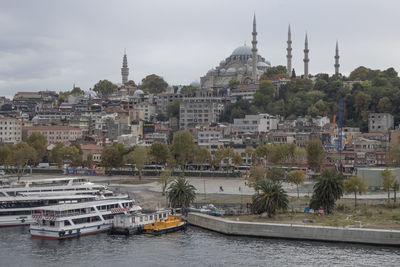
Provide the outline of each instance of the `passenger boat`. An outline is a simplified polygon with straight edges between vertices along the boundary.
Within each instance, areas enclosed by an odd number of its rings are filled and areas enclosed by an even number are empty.
[[[21,181],[16,183],[12,183],[6,186],[0,187],[0,198],[5,197],[21,195],[23,193],[27,193],[32,192],[36,193],[53,192],[62,192],[66,191],[70,193],[75,192],[79,192],[79,194],[85,194],[85,191],[92,190],[103,191],[107,188],[103,185],[93,183],[84,178],[73,177],[71,178],[57,178],[38,180],[33,180]]]
[[[36,213],[32,215],[36,222],[30,225],[30,233],[33,238],[46,239],[64,239],[77,237],[105,232],[111,228],[114,216],[120,214],[127,214],[142,210],[139,206],[135,205],[133,200],[120,200],[112,199],[108,200],[94,201],[75,204],[67,204],[44,207],[36,211]]]
[[[144,225],[144,232],[149,234],[158,235],[164,233],[174,232],[180,230],[185,229],[186,227],[186,222],[182,220],[182,215],[180,214],[170,214],[169,213],[168,218],[157,221],[151,224],[148,224]]]
[[[73,195],[51,196],[40,195],[36,196],[28,196],[6,197],[0,198],[0,227],[18,226],[28,225],[36,221],[32,219],[32,215],[38,207],[50,205],[62,204],[69,203],[77,203],[96,200],[99,197],[95,195]]]
[[[157,211],[144,211],[131,214],[123,214],[115,216],[113,222],[112,228],[110,230],[109,234],[120,235],[127,235],[143,233],[144,226],[147,224],[152,224],[158,221],[169,218],[168,217],[171,211],[167,210],[161,210]]]

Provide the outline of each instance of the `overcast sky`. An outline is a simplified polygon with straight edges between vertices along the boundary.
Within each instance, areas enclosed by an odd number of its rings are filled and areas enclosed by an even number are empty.
[[[310,74],[323,72],[333,73],[335,41],[339,40],[341,72],[347,74],[356,67],[362,65],[376,69],[385,69],[392,66],[400,71],[400,20],[398,16],[400,1],[396,0],[268,0],[197,0],[67,0],[21,0],[17,1],[2,1],[0,9],[0,95],[12,96],[18,91],[59,90],[70,90],[74,83],[86,91],[102,78],[121,83],[121,69],[123,52],[126,47],[131,79],[138,83],[147,75],[154,73],[162,76],[170,84],[190,84],[231,54],[234,49],[244,43],[251,44],[252,19],[254,12],[257,18],[258,52],[274,65],[286,65],[286,51],[287,27],[290,22],[292,30],[293,65],[298,75],[303,73],[303,49],[305,32],[308,32],[310,65]]]

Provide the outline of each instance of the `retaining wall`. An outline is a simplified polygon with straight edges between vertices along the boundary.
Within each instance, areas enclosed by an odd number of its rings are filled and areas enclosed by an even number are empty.
[[[357,228],[346,228],[336,227],[318,226],[300,225],[247,222],[234,221],[198,213],[189,213],[187,217],[188,222],[192,225],[229,235],[235,235],[261,237],[267,237],[293,239],[310,240],[338,242],[346,242],[385,245],[400,246],[400,231],[394,230],[369,229]]]

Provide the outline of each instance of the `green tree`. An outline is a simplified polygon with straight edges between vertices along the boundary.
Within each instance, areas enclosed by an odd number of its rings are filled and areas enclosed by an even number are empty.
[[[84,93],[83,89],[82,91],[80,87],[75,87],[71,90],[70,94],[75,95],[83,95]]]
[[[255,92],[254,97],[254,104],[259,110],[263,112],[267,111],[268,106],[275,98],[276,89],[275,88],[271,81],[267,80],[263,80],[265,81],[261,81],[259,85],[259,89]]]
[[[157,181],[161,186],[162,190],[162,194],[163,196],[165,195],[165,191],[168,185],[172,180],[172,172],[170,170],[167,170],[163,171],[157,180]]]
[[[142,81],[141,87],[143,90],[144,91],[152,94],[156,94],[164,92],[167,89],[168,85],[164,80],[163,78],[154,74],[153,74],[146,76]]]
[[[260,214],[266,212],[270,218],[276,214],[276,210],[287,210],[289,203],[288,197],[281,184],[273,182],[269,180],[261,180],[256,184],[255,188],[257,192],[252,197],[252,211],[256,214]]]
[[[387,97],[382,97],[379,101],[377,108],[378,112],[383,113],[391,113],[392,111],[392,105],[391,100]]]
[[[150,149],[149,154],[152,159],[153,160],[158,164],[164,164],[166,163],[169,156],[169,150],[167,146],[167,145],[164,144],[159,142],[154,142],[150,147]]]
[[[277,66],[273,66],[268,68],[265,73],[262,74],[260,79],[268,79],[279,76],[279,77],[282,76],[286,77],[288,76],[288,72],[285,66],[279,65]]]
[[[130,80],[125,83],[126,86],[130,86],[137,87],[136,83],[132,80]]]
[[[231,79],[229,82],[229,87],[234,88],[239,85],[240,85],[240,82],[239,81],[235,79]]]
[[[392,189],[394,193],[394,202],[396,202],[396,197],[398,190],[399,192],[400,186],[400,185],[398,181],[396,180],[395,180],[392,185]]]
[[[100,97],[105,98],[109,97],[112,94],[117,90],[117,86],[111,82],[107,80],[100,80],[99,82],[94,85],[93,91],[97,93]]]
[[[36,151],[30,146],[26,143],[25,142],[21,142],[16,145],[13,146],[11,150],[12,152],[8,159],[9,165],[15,167],[14,169],[10,169],[10,171],[16,175],[17,175],[19,181],[22,176],[23,176],[25,168],[28,164],[28,163],[33,161],[37,158]]]
[[[179,119],[180,107],[180,100],[174,100],[174,101],[168,104],[166,108],[167,115],[169,118],[174,117]]]
[[[249,184],[251,187],[255,187],[257,183],[265,179],[266,178],[267,170],[263,165],[256,165],[258,166],[253,166],[250,168],[250,172],[248,180],[249,180]]]
[[[50,156],[49,158],[50,162],[57,163],[58,166],[61,167],[63,163],[63,158],[61,152],[61,150],[64,146],[64,144],[59,142],[57,142],[51,150],[50,152]]]
[[[65,146],[61,148],[59,152],[62,159],[62,164],[68,163],[71,166],[76,167],[82,165],[82,157],[79,150],[76,146],[70,145],[72,146]]]
[[[297,195],[299,199],[299,185],[304,183],[305,181],[306,176],[304,171],[300,170],[294,170],[290,172],[288,176],[288,182],[296,184],[297,191]]]
[[[202,165],[202,169],[204,164],[212,162],[211,161],[211,154],[207,148],[205,147],[200,147],[197,151],[196,155],[195,156],[195,160],[197,163]]]
[[[314,210],[318,209],[322,207],[328,214],[331,213],[334,207],[336,200],[340,199],[343,194],[343,178],[336,173],[336,170],[331,168],[332,169],[326,169],[322,172],[314,186],[314,191],[311,199],[310,206]]]
[[[170,185],[168,189],[167,196],[168,199],[171,207],[176,208],[181,208],[184,210],[195,200],[196,196],[196,188],[188,182],[189,181],[182,176],[177,178],[170,184]]]
[[[310,140],[308,145],[307,146],[307,160],[310,167],[312,169],[316,172],[320,172],[323,168],[325,160],[325,154],[324,149],[320,140],[318,139],[312,139],[314,140]]]
[[[183,86],[180,92],[183,95],[194,95],[196,93],[197,89],[196,87],[192,86],[188,85],[190,86]]]
[[[357,205],[357,193],[363,193],[367,191],[368,185],[363,181],[361,177],[357,176],[353,176],[348,179],[344,181],[344,190],[346,194],[350,194],[354,193],[355,204],[355,208]]]
[[[89,153],[86,160],[85,159],[84,165],[87,167],[91,169],[93,167],[94,163],[93,154],[91,153]]]
[[[12,153],[12,146],[10,145],[0,146],[0,165],[2,166],[6,166],[8,162],[9,158]]]
[[[101,159],[101,165],[104,167],[106,171],[112,168],[116,168],[122,166],[123,160],[122,162],[122,157],[118,150],[115,147],[111,146],[106,146],[108,147],[104,147],[102,152]]]
[[[185,169],[185,165],[190,162],[193,158],[196,150],[196,146],[192,135],[187,131],[181,131],[177,133],[176,133],[174,137],[172,142],[171,149],[172,154],[179,164],[183,166],[183,170]]]
[[[130,163],[131,164],[135,164],[135,167],[138,169],[139,173],[139,180],[141,180],[142,176],[142,171],[148,159],[148,155],[147,148],[143,146],[136,146],[134,150],[128,154],[127,154],[126,158],[126,162]]]
[[[392,171],[390,169],[386,168],[385,170],[381,171],[382,184],[383,188],[387,191],[388,201],[389,203],[390,201],[390,191],[392,188],[396,178]]]
[[[279,183],[280,182],[285,178],[285,170],[281,168],[278,168],[274,167],[267,171],[266,178],[272,181],[273,182]]]
[[[36,152],[36,156],[37,156],[34,161],[36,163],[42,162],[44,155],[45,157],[47,146],[47,138],[43,135],[40,133],[32,133],[27,139],[26,141],[28,145],[30,145]]]

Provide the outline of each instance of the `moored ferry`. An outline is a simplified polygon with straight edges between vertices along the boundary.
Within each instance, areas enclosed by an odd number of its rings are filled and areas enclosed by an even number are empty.
[[[123,200],[112,199],[108,200],[94,201],[75,204],[67,204],[44,207],[42,209],[38,210],[36,214],[32,215],[36,222],[30,225],[30,233],[33,238],[46,239],[64,239],[77,237],[105,232],[111,228],[114,216],[120,214],[127,214],[142,210],[139,206],[135,205],[133,200]]]
[[[0,198],[0,227],[21,226],[28,225],[35,222],[32,218],[32,214],[40,207],[49,205],[53,205],[71,203],[77,203],[82,202],[93,201],[99,198],[99,196],[93,195],[62,195],[58,196],[54,195],[31,195],[33,196],[28,196],[6,197]]]
[[[84,178],[73,177],[71,178],[57,178],[37,180],[31,180],[21,181],[16,183],[12,183],[6,186],[0,187],[0,197],[18,196],[24,193],[42,193],[57,192],[59,193],[67,191],[70,193],[73,192],[79,192],[79,194],[84,194],[88,191],[94,190],[101,191],[106,190],[106,187],[103,185],[93,183]]]

